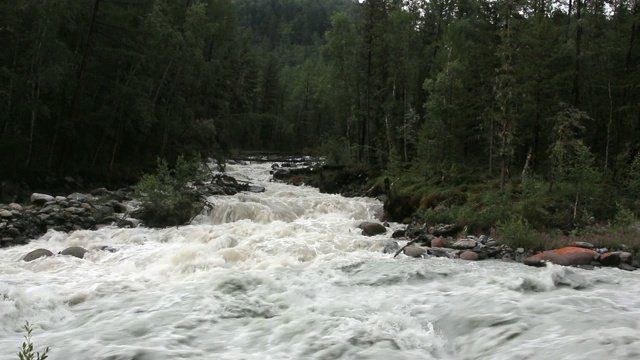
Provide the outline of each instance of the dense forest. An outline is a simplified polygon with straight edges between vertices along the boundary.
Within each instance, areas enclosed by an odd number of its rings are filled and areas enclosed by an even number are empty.
[[[511,183],[534,177],[549,190],[569,183],[575,213],[581,196],[599,193],[602,199],[624,196],[632,210],[640,198],[640,20],[638,0],[366,0],[361,2],[346,0],[91,0],[21,0],[0,3],[0,166],[3,177],[33,174],[121,177],[135,177],[154,166],[158,157],[174,161],[180,154],[224,157],[241,150],[315,153],[326,156],[329,162],[360,165],[375,174],[409,172],[433,183],[457,185],[461,182],[493,181],[501,191]]]

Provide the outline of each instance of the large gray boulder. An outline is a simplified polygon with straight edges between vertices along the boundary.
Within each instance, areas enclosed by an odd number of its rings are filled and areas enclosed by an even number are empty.
[[[369,222],[363,222],[357,227],[361,229],[362,229],[362,234],[366,236],[373,236],[386,233],[388,231],[387,230],[383,225],[379,223]]]
[[[36,249],[27,254],[23,259],[25,261],[29,262],[37,259],[43,257],[53,256],[52,252],[46,249]]]
[[[76,257],[81,259],[85,257],[83,256],[89,251],[81,247],[73,246],[74,247],[69,247],[60,252],[61,255],[67,255]]]

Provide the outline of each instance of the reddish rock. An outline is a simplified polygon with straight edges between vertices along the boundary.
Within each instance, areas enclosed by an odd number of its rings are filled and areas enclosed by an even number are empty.
[[[548,262],[558,265],[562,265],[566,266],[570,264],[565,256],[561,254],[551,251],[545,252],[534,255],[523,260],[523,264],[531,266],[545,266],[547,261]]]
[[[442,248],[447,246],[447,242],[445,239],[438,237],[437,237],[431,240],[431,247],[433,247]]]
[[[554,250],[554,253],[560,254],[564,256],[567,260],[569,265],[589,265],[597,254],[597,252],[593,250],[588,249],[579,247],[565,247],[560,249]]]
[[[475,261],[479,260],[479,255],[475,252],[468,250],[460,254],[460,259],[470,261]]]

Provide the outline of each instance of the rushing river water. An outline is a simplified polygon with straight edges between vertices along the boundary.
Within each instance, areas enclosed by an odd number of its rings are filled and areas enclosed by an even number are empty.
[[[381,253],[389,235],[364,238],[357,227],[363,220],[376,220],[383,208],[376,199],[348,199],[319,193],[316,189],[269,182],[269,163],[227,167],[230,175],[266,186],[266,193],[211,198],[216,205],[211,215],[197,217],[194,225],[161,230],[104,228],[98,231],[79,231],[70,234],[51,232],[26,246],[0,249],[0,359],[15,359],[24,335],[23,326],[26,320],[33,324],[35,348],[51,347],[50,359],[152,360],[157,359],[593,359],[640,359],[640,275],[611,268],[590,271],[556,266],[537,268],[495,261],[471,262],[438,258],[417,259]],[[28,251],[42,247],[56,252],[73,245],[89,248],[110,244],[118,252],[92,251],[85,259],[57,256],[26,263],[20,260]]]

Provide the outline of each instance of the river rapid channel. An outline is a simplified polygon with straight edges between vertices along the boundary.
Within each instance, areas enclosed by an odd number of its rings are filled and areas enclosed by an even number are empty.
[[[50,360],[97,359],[101,360],[238,359],[542,359],[640,359],[640,273],[607,268],[592,271],[554,266],[539,268],[497,261],[468,262],[441,258],[415,259],[381,252],[392,232],[365,238],[357,227],[364,220],[378,220],[383,205],[374,199],[321,194],[317,189],[270,182],[269,163],[226,166],[231,176],[267,187],[264,193],[243,193],[226,197],[212,197],[213,211],[195,218],[194,225],[157,230],[104,228],[97,231],[51,232],[25,246],[0,249],[0,359],[17,359],[26,319],[34,326],[33,341],[37,350],[50,346]],[[117,248],[118,252],[92,251],[84,259],[56,256],[25,263],[21,258],[35,248],[48,248],[55,253],[71,245],[92,249],[103,244]]]

